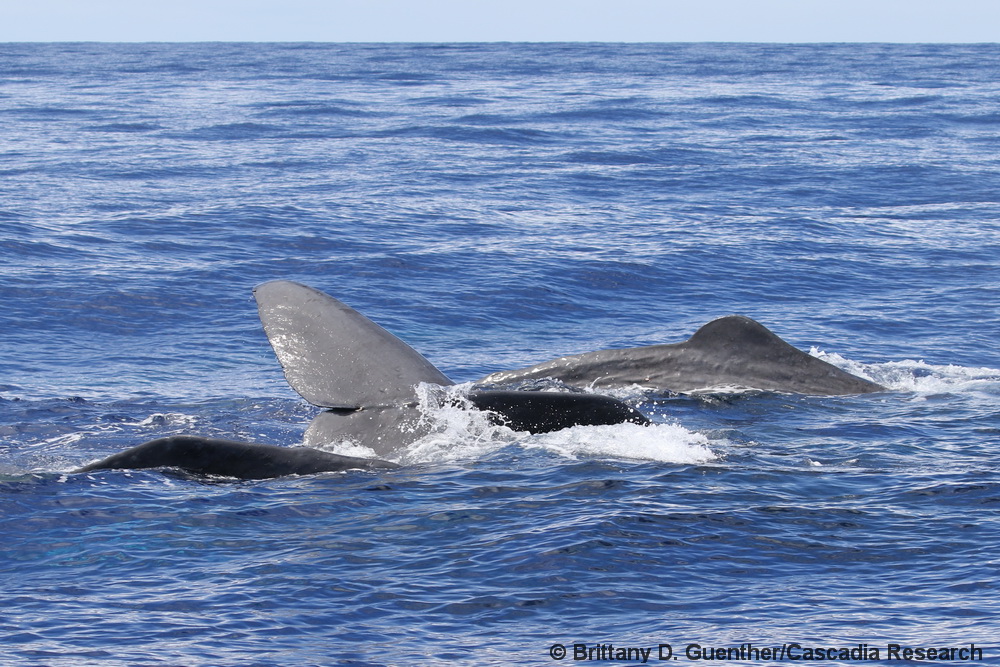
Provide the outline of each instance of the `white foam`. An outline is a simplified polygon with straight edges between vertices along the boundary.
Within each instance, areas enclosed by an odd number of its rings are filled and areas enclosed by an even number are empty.
[[[717,458],[705,436],[675,424],[657,424],[646,426],[628,423],[599,426],[579,426],[543,434],[519,432],[491,423],[486,412],[469,408],[463,394],[469,386],[443,388],[427,385],[421,387],[418,393],[422,412],[431,432],[408,447],[398,460],[403,463],[447,462],[480,459],[509,446],[516,445],[529,449],[541,449],[571,458],[607,458],[661,461],[675,463],[701,463]]]
[[[962,393],[1000,395],[1000,370],[983,367],[968,367],[953,365],[933,365],[920,360],[905,360],[871,364],[864,364],[847,359],[836,353],[827,353],[812,347],[810,354],[846,371],[882,385],[893,391],[909,392],[920,395],[958,394]]]
[[[536,435],[521,441],[522,446],[529,448],[539,448],[571,458],[607,458],[657,461],[682,464],[704,463],[715,459],[719,456],[709,448],[708,437],[675,424],[655,424],[647,426],[627,423],[613,425],[591,426],[579,426],[549,433]]]

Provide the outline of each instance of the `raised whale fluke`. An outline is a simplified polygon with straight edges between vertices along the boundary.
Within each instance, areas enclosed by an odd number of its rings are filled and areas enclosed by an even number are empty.
[[[591,352],[566,356],[519,370],[497,372],[482,378],[482,382],[507,383],[546,378],[558,380],[570,386],[598,389],[636,385],[653,390],[685,393],[721,387],[819,395],[840,395],[869,393],[885,390],[882,386],[846,372],[790,345],[761,324],[747,317],[732,315],[714,320],[703,326],[685,342]]]
[[[303,436],[306,446],[318,446],[345,441],[366,447],[380,456],[389,456],[429,433],[430,426],[417,403],[416,386],[421,383],[448,387],[455,384],[410,346],[351,307],[311,287],[281,280],[260,284],[254,291],[262,324],[290,385],[310,403],[328,409],[315,417]],[[494,422],[532,433],[548,432],[575,425],[604,425],[628,422],[646,424],[650,421],[638,411],[613,398],[588,394],[493,390],[475,390],[461,398],[470,407],[487,411]]]
[[[426,359],[407,344],[351,307],[318,290],[295,282],[279,280],[262,284],[253,289],[260,319],[290,386],[311,404],[327,408],[357,408],[380,405],[391,405],[414,400],[414,387],[422,382],[446,386],[454,383]]]

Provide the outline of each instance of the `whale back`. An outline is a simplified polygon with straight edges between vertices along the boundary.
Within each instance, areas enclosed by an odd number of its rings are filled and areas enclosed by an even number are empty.
[[[502,384],[550,378],[572,386],[596,389],[636,385],[653,390],[686,393],[723,388],[735,388],[817,395],[862,394],[884,390],[882,386],[851,374],[794,347],[757,322],[747,317],[732,315],[708,322],[685,342],[620,349],[603,350],[567,356],[518,370],[498,372],[483,378],[481,382]]]

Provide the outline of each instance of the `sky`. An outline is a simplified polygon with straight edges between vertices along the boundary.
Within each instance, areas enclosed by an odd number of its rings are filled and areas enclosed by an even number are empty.
[[[1000,42],[1000,0],[0,0],[0,42],[77,41],[135,42],[158,41],[470,42],[494,41],[763,42]]]

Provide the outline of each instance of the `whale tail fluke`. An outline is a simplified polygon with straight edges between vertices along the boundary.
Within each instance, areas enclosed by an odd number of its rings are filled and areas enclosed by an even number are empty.
[[[261,284],[254,289],[259,315],[270,343],[292,388],[310,403],[325,408],[350,409],[401,404],[414,400],[414,387],[422,382],[447,386],[454,383],[410,346],[354,309],[318,290],[292,281],[279,280]]]

